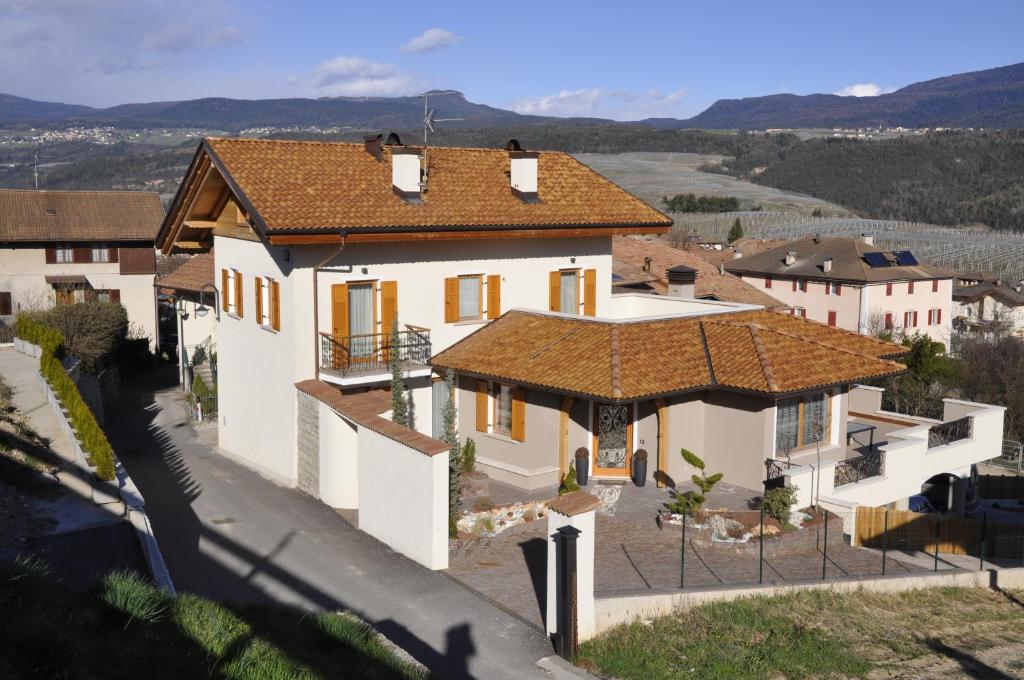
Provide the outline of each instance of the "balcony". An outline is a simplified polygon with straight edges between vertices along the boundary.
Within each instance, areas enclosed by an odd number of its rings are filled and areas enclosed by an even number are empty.
[[[377,383],[389,378],[391,359],[396,356],[408,378],[430,375],[429,361],[432,351],[429,329],[406,324],[405,329],[395,334],[385,333],[345,336],[336,336],[326,333],[320,333],[320,360],[321,378],[326,381],[345,386]]]

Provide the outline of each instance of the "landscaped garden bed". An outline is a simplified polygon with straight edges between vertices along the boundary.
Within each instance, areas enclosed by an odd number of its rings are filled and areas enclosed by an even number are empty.
[[[702,510],[686,517],[687,540],[695,547],[718,550],[730,550],[740,553],[758,554],[760,550],[762,516],[759,511]],[[820,509],[807,508],[791,512],[786,523],[768,515],[763,516],[764,548],[766,556],[803,553],[817,548],[824,539],[824,512]],[[831,514],[828,519],[828,543],[837,545],[843,542],[843,524],[841,518]],[[659,518],[662,528],[680,528],[683,520],[683,514],[663,513]]]
[[[491,538],[510,528],[545,518],[548,512],[545,501],[532,501],[534,502],[517,503],[500,507],[484,508],[462,515],[458,521],[459,539],[484,537]]]

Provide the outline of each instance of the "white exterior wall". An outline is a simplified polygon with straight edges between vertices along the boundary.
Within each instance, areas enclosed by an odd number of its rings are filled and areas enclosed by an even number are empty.
[[[359,465],[357,445],[357,428],[324,404],[318,402],[319,416],[319,496],[324,503],[335,508],[355,509],[359,507]]]
[[[53,286],[46,282],[45,276],[85,276],[94,289],[118,289],[130,323],[140,328],[150,339],[153,347],[157,336],[155,296],[153,286],[155,274],[120,274],[120,263],[61,263],[47,264],[45,260],[45,248],[0,248],[0,290],[12,293],[12,311],[50,308],[56,303]]]
[[[195,310],[199,307],[199,303],[188,300],[182,302],[187,314],[187,318],[178,317],[179,345],[190,352],[193,347],[201,343],[212,335],[215,341],[218,323],[217,314],[220,307],[220,300],[217,293],[207,292],[204,301],[204,305],[208,310],[204,316],[196,315]]]
[[[373,536],[403,554],[431,569],[445,569],[448,565],[448,457],[444,454],[429,456],[360,426],[357,437],[358,460],[359,529]],[[401,508],[415,508],[416,512],[401,513]]]
[[[918,326],[907,329],[910,334],[917,331],[928,335],[937,341],[948,343],[953,313],[952,292],[952,279],[940,279],[937,293],[932,291],[932,280],[915,281],[914,294],[908,293],[908,281],[892,281],[892,296],[886,295],[886,283],[859,285],[840,283],[840,295],[826,294],[827,286],[823,281],[808,280],[806,293],[798,289],[793,291],[792,279],[773,278],[771,288],[766,287],[766,277],[745,275],[741,279],[793,307],[804,307],[808,319],[827,324],[829,311],[836,311],[836,326],[856,332],[867,333],[874,318],[883,319],[886,312],[892,314],[894,327],[902,330],[905,311],[918,311]],[[928,326],[928,311],[936,308],[942,310],[940,324]]]
[[[954,314],[958,317],[962,317],[970,321],[991,321],[997,319],[1007,324],[1009,332],[1020,335],[1024,332],[1024,306],[1019,307],[1006,305],[992,297],[987,296],[976,302],[968,303],[954,302]]]
[[[296,353],[296,331],[294,277],[287,275],[288,265],[283,258],[283,249],[277,248],[270,251],[261,243],[217,236],[215,240],[215,269],[218,282],[221,268],[234,268],[241,272],[243,285],[243,319],[222,311],[217,331],[218,343],[218,370],[219,446],[228,452],[249,461],[252,465],[281,482],[294,486],[297,475],[296,442],[296,405],[294,383],[298,380],[292,360]],[[269,276],[280,282],[281,332],[268,331],[256,324],[254,280],[255,276]],[[311,377],[311,368],[305,377]]]
[[[599,312],[598,317],[617,320],[687,314],[698,315],[731,311],[740,311],[763,308],[761,306],[705,300],[678,298],[662,295],[635,293],[613,294],[609,301],[609,305]]]

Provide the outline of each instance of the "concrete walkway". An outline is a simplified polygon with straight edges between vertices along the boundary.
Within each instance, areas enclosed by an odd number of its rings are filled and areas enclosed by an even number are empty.
[[[197,441],[178,389],[168,383],[174,380],[174,370],[152,375],[122,389],[122,404],[109,434],[126,468],[146,498],[148,513],[177,589],[231,602],[283,602],[321,610],[352,610],[434,672],[445,677],[514,678],[545,676],[534,664],[553,650],[542,632],[501,611],[442,574],[429,571],[352,527],[325,505],[297,491],[278,486]]]

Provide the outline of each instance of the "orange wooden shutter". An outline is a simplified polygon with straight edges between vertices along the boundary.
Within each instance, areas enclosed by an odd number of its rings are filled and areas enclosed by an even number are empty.
[[[393,324],[398,312],[397,307],[397,281],[381,281],[380,285],[381,305],[381,331],[386,336],[390,334],[392,329]]]
[[[501,275],[489,275],[487,278],[487,319],[497,319],[501,314]]]
[[[480,432],[487,432],[488,428],[488,396],[489,382],[478,379],[476,394],[476,429]]]
[[[263,296],[262,285],[262,279],[258,276],[254,278],[255,292],[255,308],[256,320],[258,325],[263,325],[266,321],[263,317],[263,307],[262,300]]]
[[[332,334],[335,338],[339,338],[348,336],[349,323],[348,320],[348,284],[336,284],[332,286]]]
[[[583,313],[587,316],[596,316],[596,304],[597,284],[596,269],[588,269],[584,271],[584,308]]]
[[[556,270],[549,273],[549,311],[557,312],[564,311],[560,309],[561,287],[560,281],[561,279],[561,272]]]
[[[280,309],[280,292],[279,281],[273,280],[270,287],[271,299],[271,325],[276,330],[281,330]]]
[[[517,386],[513,391],[511,414],[512,421],[511,428],[511,439],[521,442],[525,441],[525,389]]]
[[[244,317],[243,294],[243,278],[241,273],[236,271],[235,274],[235,312],[239,318]]]
[[[120,303],[121,300],[120,295],[120,289],[109,289],[108,293],[109,299],[111,303]]]
[[[222,311],[227,312],[229,309],[229,271],[225,268],[222,269],[221,284]]]
[[[444,287],[444,305],[445,323],[451,323],[459,320],[459,285],[457,277],[445,278]]]

